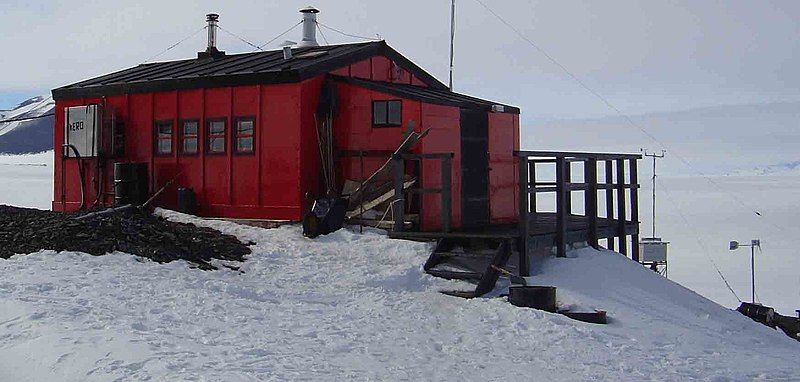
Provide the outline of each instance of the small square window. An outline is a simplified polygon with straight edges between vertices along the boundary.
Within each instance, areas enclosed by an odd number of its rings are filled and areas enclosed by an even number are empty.
[[[198,151],[198,126],[199,122],[195,120],[191,120],[189,121],[183,121],[182,128],[182,135],[181,142],[182,140],[181,151],[184,154],[196,154]]]
[[[238,153],[253,153],[255,147],[254,143],[255,135],[255,119],[251,117],[240,117],[242,118],[237,118],[235,136],[235,151]]]
[[[172,154],[172,149],[173,145],[172,141],[173,135],[173,125],[172,121],[155,121],[155,146],[156,154],[161,155],[168,155]]]
[[[225,131],[226,123],[224,119],[216,119],[207,121],[207,152],[211,154],[218,154],[225,153],[226,149],[226,135]]]
[[[402,102],[399,100],[391,100],[387,101],[373,101],[373,127],[397,127],[402,125]]]

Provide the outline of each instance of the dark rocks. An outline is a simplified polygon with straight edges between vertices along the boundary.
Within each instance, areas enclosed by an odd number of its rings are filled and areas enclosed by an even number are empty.
[[[123,252],[148,258],[161,263],[182,259],[196,264],[199,268],[207,270],[217,269],[209,263],[213,259],[242,262],[251,251],[235,237],[223,234],[213,229],[187,224],[171,222],[135,208],[104,215],[98,215],[82,220],[75,220],[76,214],[70,214],[0,205],[0,258],[8,258],[14,255],[36,252],[40,250],[77,251],[99,256],[115,251]]]

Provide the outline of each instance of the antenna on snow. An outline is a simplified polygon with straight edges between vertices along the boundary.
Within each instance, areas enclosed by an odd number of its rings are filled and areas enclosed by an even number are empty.
[[[652,237],[646,238],[642,238],[639,244],[641,257],[640,262],[644,265],[649,266],[651,270],[655,271],[668,277],[667,249],[669,242],[662,241],[661,238],[656,236],[656,180],[657,176],[656,169],[656,160],[665,157],[666,150],[661,150],[661,154],[652,153],[648,153],[645,148],[640,149],[644,157],[649,157],[653,158],[652,195]]]
[[[449,68],[449,87],[450,91],[453,91],[453,72],[454,64],[453,66],[454,58],[454,45],[455,23],[455,0],[451,0],[450,31],[450,45]]]

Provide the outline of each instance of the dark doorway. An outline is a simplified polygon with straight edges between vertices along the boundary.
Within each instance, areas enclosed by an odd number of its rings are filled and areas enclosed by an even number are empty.
[[[488,114],[485,110],[467,109],[462,108],[460,113],[461,141],[461,217],[463,229],[476,229],[485,227],[489,225],[489,178],[488,121]]]

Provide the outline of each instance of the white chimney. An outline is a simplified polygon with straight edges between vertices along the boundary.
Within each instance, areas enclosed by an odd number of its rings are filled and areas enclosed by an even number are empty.
[[[304,8],[299,11],[303,16],[303,34],[302,39],[298,45],[298,47],[312,47],[319,46],[316,39],[316,29],[317,27],[316,14],[320,12],[319,10],[309,5],[308,7]]]
[[[207,49],[209,50],[216,49],[216,44],[217,38],[216,32],[219,15],[213,13],[209,13],[206,20],[208,24],[207,26],[208,38]]]

